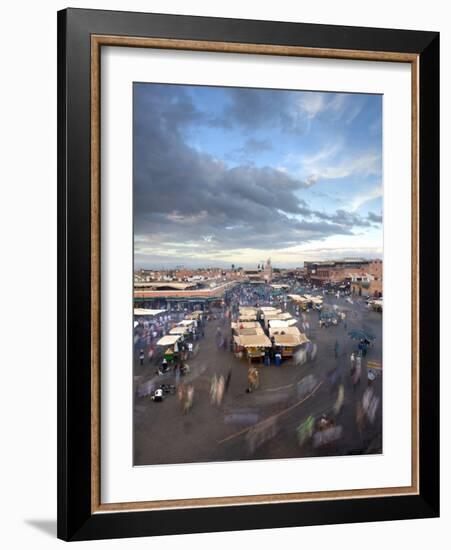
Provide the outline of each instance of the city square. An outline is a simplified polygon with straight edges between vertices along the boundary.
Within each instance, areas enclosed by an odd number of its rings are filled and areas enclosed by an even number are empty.
[[[279,277],[280,284],[266,282],[264,269],[254,274],[243,274],[244,280],[232,279],[232,283],[216,282],[223,293],[210,301],[200,298],[200,283],[195,290],[176,291],[152,290],[150,302],[166,305],[162,310],[148,309],[149,313],[161,312],[145,316],[145,307],[135,308],[134,407],[134,465],[360,454],[382,453],[382,315],[380,299],[369,299],[368,289],[361,293],[361,283],[352,286],[350,281],[316,286],[306,275]],[[303,337],[289,347],[277,346],[277,331],[288,334],[292,329]],[[236,343],[247,339],[267,337],[268,348],[243,348]],[[180,335],[185,345],[178,338],[175,355],[170,358],[165,342]],[[135,300],[141,307],[145,304],[142,283],[135,289]],[[188,387],[192,393],[187,407],[181,394]],[[258,383],[253,388],[248,375],[257,370]],[[368,335],[368,346],[362,352],[361,335]],[[197,326],[195,330],[176,330],[180,326],[189,328],[192,320]],[[293,289],[312,300],[299,301]],[[154,394],[163,387],[161,402]],[[356,362],[362,366],[356,380]],[[181,374],[180,366],[185,364],[187,373]],[[272,330],[268,323],[283,327]],[[173,292],[185,295],[174,298]]]

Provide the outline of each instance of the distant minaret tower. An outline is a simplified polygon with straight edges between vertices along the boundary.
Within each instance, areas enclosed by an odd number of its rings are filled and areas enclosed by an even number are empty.
[[[272,280],[273,276],[273,271],[270,258],[268,258],[264,267],[264,279],[268,282],[270,282]]]

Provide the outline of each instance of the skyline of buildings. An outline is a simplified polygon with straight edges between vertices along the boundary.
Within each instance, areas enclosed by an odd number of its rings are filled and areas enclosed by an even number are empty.
[[[173,265],[157,265],[147,267],[135,264],[134,267],[134,273],[141,271],[167,272],[181,270],[198,271],[217,270],[242,269],[253,269],[264,264],[266,260],[262,260],[258,262],[227,263],[219,265],[206,262],[202,265],[191,265],[188,263],[176,263]],[[291,265],[283,265],[277,264],[272,267],[277,270],[285,270],[302,269],[306,264],[314,262],[353,261],[365,261],[376,260],[383,261],[383,255],[379,255],[371,256],[369,255],[364,257],[352,256],[335,257],[331,256],[300,261]]]
[[[242,279],[246,278],[251,281],[259,279],[269,282],[276,278],[287,276],[303,277],[320,282],[322,281],[337,282],[347,278],[353,280],[364,274],[382,281],[383,269],[383,259],[355,258],[327,260],[321,260],[305,262],[303,266],[292,268],[281,268],[272,265],[270,258],[264,262],[259,263],[252,269],[232,265],[225,268],[217,267],[208,267],[191,269],[184,266],[172,269],[135,269],[134,274],[135,284],[144,286],[146,282],[152,285],[152,281],[181,281],[200,282],[217,279]]]

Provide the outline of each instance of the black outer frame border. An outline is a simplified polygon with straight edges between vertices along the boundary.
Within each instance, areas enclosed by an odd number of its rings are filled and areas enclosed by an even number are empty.
[[[429,32],[170,15],[76,9],[58,11],[58,382],[58,537],[64,540],[80,540],[236,530],[437,517],[439,513],[439,82],[439,33]],[[419,181],[420,278],[419,282],[420,330],[420,438],[420,495],[404,496],[182,509],[104,513],[91,514],[91,373],[90,368],[91,340],[90,317],[91,297],[90,232],[90,34],[233,42],[420,54]],[[423,313],[428,308],[427,323]]]

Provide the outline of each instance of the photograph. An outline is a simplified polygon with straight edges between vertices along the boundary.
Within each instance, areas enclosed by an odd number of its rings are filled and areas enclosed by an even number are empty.
[[[133,343],[133,455],[133,466],[370,455],[383,454],[383,188],[397,183],[383,180],[383,94],[325,91],[211,86],[133,81],[133,283],[133,317],[130,332]]]

